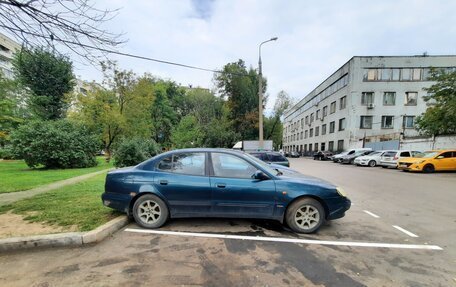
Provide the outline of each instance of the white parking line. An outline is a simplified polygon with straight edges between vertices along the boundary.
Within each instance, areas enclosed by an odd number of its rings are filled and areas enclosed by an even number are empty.
[[[444,250],[440,247],[435,245],[423,245],[401,244],[382,243],[360,242],[329,241],[321,240],[293,239],[295,238],[264,237],[256,236],[228,235],[224,234],[197,233],[154,230],[136,229],[127,228],[123,231],[130,232],[154,234],[169,235],[179,236],[198,237],[209,238],[232,239],[275,242],[296,243],[308,244],[323,245],[343,246],[360,247],[383,248],[412,249],[437,250]]]
[[[364,212],[370,215],[375,218],[379,218],[381,217],[369,211],[365,210],[363,210]]]
[[[419,236],[411,232],[404,229],[399,226],[393,225],[393,227],[402,232],[412,237],[419,237]]]

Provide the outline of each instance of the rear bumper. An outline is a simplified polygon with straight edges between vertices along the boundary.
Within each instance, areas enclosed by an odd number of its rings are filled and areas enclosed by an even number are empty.
[[[104,206],[123,212],[128,214],[129,212],[129,205],[131,198],[129,195],[125,195],[114,193],[106,193],[106,192],[101,195],[102,201]]]
[[[389,162],[381,161],[380,164],[382,166],[391,167],[395,168],[397,167],[397,163],[395,162]]]

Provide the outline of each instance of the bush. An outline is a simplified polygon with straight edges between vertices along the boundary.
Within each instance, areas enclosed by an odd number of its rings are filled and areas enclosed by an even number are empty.
[[[151,140],[146,140],[138,138],[123,138],[114,150],[114,166],[119,167],[134,166],[149,158],[158,154],[160,149],[158,145],[155,141]]]
[[[14,159],[14,156],[13,151],[11,146],[5,146],[4,148],[0,148],[0,159],[3,159],[7,160]]]
[[[24,159],[27,165],[32,168],[42,165],[47,168],[81,168],[95,166],[97,163],[95,155],[100,148],[100,143],[97,137],[89,132],[86,128],[78,124],[63,120],[57,121],[33,121],[21,126],[11,134],[11,140],[15,157]]]

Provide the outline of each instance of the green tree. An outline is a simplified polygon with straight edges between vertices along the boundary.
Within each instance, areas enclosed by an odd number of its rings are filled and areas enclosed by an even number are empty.
[[[72,69],[72,63],[67,57],[52,52],[43,48],[36,48],[31,50],[24,49],[16,53],[13,62],[14,72],[17,79],[22,85],[30,90],[30,94],[27,100],[28,106],[37,117],[43,120],[53,120],[65,117],[68,106],[68,101],[65,96],[68,93],[73,90],[74,82],[74,77]]]
[[[172,129],[178,122],[178,116],[175,109],[173,107],[167,93],[167,85],[164,81],[160,81],[154,85],[154,101],[151,107],[150,112],[150,117],[152,121],[152,135],[153,139],[163,147],[170,146],[171,142],[170,138]]]
[[[456,134],[456,70],[450,73],[443,70],[432,70],[430,79],[437,82],[430,87],[424,89],[428,92],[428,96],[423,99],[431,105],[426,111],[426,112],[417,118],[416,126],[419,131],[425,134],[434,135]]]
[[[281,121],[283,116],[284,112],[293,105],[293,101],[291,97],[284,91],[280,91],[277,96],[276,101],[274,105],[274,112],[272,116],[265,118],[264,123],[264,130],[265,138],[269,140],[273,140],[274,147],[277,149],[282,146],[283,132],[283,126]]]
[[[25,94],[25,90],[21,89],[17,82],[17,81],[4,77],[0,70],[0,147],[3,147],[7,144],[11,131],[15,129],[19,124],[23,122],[27,115],[25,107],[21,105],[21,101]]]
[[[215,75],[214,80],[219,92],[227,99],[227,103],[230,110],[229,118],[233,125],[232,127],[236,133],[240,134],[243,140],[254,139],[258,138],[258,74],[253,68],[247,69],[243,60],[239,60],[236,62],[228,64],[223,67],[223,72]],[[266,91],[267,85],[266,79],[263,79],[263,93]]]
[[[204,133],[202,132],[201,128],[198,123],[196,117],[192,115],[188,115],[183,117],[177,126],[172,130],[171,139],[172,143],[175,148],[184,148],[197,147],[201,147],[203,140]]]
[[[79,95],[76,105],[76,112],[70,114],[70,118],[82,123],[99,136],[103,143],[103,148],[107,153],[109,161],[112,148],[116,141],[120,139],[127,128],[125,117],[121,114],[118,100],[116,95],[113,91],[101,89],[97,89],[85,95]]]

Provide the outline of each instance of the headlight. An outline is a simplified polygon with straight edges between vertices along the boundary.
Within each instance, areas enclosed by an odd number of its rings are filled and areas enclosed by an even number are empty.
[[[344,191],[341,187],[337,187],[336,190],[339,195],[343,197],[346,197],[346,193]]]
[[[425,160],[421,160],[421,161],[414,162],[414,164],[421,164],[421,163],[425,162]]]

